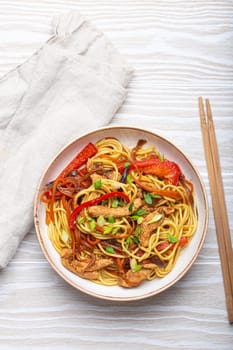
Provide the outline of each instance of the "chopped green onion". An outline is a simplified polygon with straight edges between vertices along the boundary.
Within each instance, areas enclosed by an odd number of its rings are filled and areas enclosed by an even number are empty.
[[[107,250],[105,251],[111,254],[114,254],[115,253],[114,248],[110,246],[106,246],[105,250]]]
[[[79,225],[83,223],[85,221],[84,217],[79,217],[77,222],[78,222]]]
[[[153,203],[151,194],[149,193],[144,193],[144,200],[145,200],[148,205],[149,203],[149,205]]]
[[[138,222],[136,223],[140,225],[144,220],[144,218],[140,216],[136,215],[134,215],[130,217],[132,218],[130,219],[134,219],[133,220]]]
[[[128,248],[130,244],[132,239],[130,235],[128,238],[127,236],[126,243],[126,247]]]
[[[140,235],[141,231],[141,227],[139,226],[137,226],[135,230],[135,235],[138,237]]]
[[[140,271],[142,269],[143,265],[139,264],[134,267],[134,272]]]
[[[112,226],[107,226],[104,230],[104,234],[107,234],[111,233],[111,232],[113,228]]]
[[[129,173],[126,178],[126,180],[127,184],[131,184],[132,182],[132,177]]]
[[[123,166],[124,168],[124,169],[129,167],[130,166],[130,162],[126,162],[126,164],[125,162]]]
[[[134,214],[134,215],[141,216],[145,215],[148,213],[143,209],[139,209],[135,211]]]
[[[133,240],[135,244],[139,244],[139,240],[137,236],[133,236]]]
[[[92,232],[93,232],[96,226],[96,224],[95,220],[92,220],[89,225],[91,233]]]
[[[139,217],[138,215],[132,215],[131,218],[132,220],[137,221]]]
[[[168,241],[171,243],[176,243],[178,240],[178,238],[170,234],[168,234],[167,237],[168,237]]]
[[[156,214],[148,223],[148,224],[152,224],[157,222],[162,218],[162,214]]]
[[[141,216],[139,216],[137,220],[137,224],[139,224],[140,225],[144,220],[145,219]]]
[[[62,230],[61,237],[61,238],[64,243],[68,243],[67,242],[69,238],[69,237],[68,233],[64,230]]]
[[[101,187],[102,183],[101,179],[97,180],[94,184],[94,188],[96,189],[99,189]]]
[[[113,224],[115,222],[115,218],[112,216],[108,216],[107,221],[108,219],[108,222]]]
[[[131,202],[128,208],[128,209],[131,213],[133,209],[133,202]]]
[[[137,264],[137,262],[135,258],[131,258],[130,261],[130,266],[132,271],[135,272],[140,271],[143,266],[141,264]]]
[[[119,201],[118,200],[118,205],[122,207],[126,206],[125,205],[125,202],[121,197]]]
[[[105,216],[101,215],[97,218],[97,224],[102,227],[103,227],[106,222],[104,217]]]
[[[153,198],[161,198],[161,195],[150,193],[150,196]]]
[[[112,234],[116,234],[120,229],[122,227],[117,226],[119,227],[114,227],[112,231]]]
[[[112,201],[112,208],[117,208],[119,204],[119,200],[117,198],[113,198],[115,199]]]

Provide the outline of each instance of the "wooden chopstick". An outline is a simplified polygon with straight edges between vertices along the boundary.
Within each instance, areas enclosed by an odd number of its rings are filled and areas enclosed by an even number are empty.
[[[226,300],[226,304],[229,322],[233,324],[233,254],[229,224],[227,215],[227,211],[221,172],[219,156],[215,131],[209,100],[206,98],[206,107],[207,119],[205,112],[202,98],[199,96],[199,106],[201,126],[207,166],[210,185],[213,209],[220,258],[223,277]]]

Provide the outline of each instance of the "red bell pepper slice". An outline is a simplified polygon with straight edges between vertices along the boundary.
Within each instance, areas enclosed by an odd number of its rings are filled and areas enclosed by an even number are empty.
[[[170,180],[173,185],[178,185],[179,179],[181,175],[181,172],[179,166],[174,162],[167,160],[167,159],[161,162],[159,158],[158,158],[152,166],[147,167],[143,168],[143,172],[146,174],[153,174],[159,177],[164,178],[168,180]]]
[[[181,171],[179,167],[176,163],[171,161],[167,159],[163,160],[160,160],[160,158],[154,155],[143,160],[137,160],[130,164],[129,168],[130,170],[134,169],[139,170],[146,174],[153,174],[159,177],[160,178],[164,178],[170,181],[173,185],[177,185],[180,177],[181,175]],[[118,169],[121,174],[124,170],[124,166],[125,162],[122,162],[118,164]]]
[[[125,193],[116,191],[114,192],[107,193],[103,195],[101,195],[101,196],[89,201],[84,202],[75,208],[71,214],[69,221],[69,226],[71,230],[75,228],[75,223],[77,216],[81,211],[83,209],[89,206],[91,206],[101,202],[104,200],[115,197],[120,197],[126,201],[128,204],[130,200],[129,198]]]
[[[184,236],[180,238],[179,245],[181,247],[183,247],[189,243],[189,241],[187,237],[185,236]]]
[[[74,157],[71,161],[63,170],[58,177],[59,178],[63,178],[68,175],[71,171],[79,168],[87,162],[87,160],[96,154],[98,150],[96,146],[92,143],[90,142]]]

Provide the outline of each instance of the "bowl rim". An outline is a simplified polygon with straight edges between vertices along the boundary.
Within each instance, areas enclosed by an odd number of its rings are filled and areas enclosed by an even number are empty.
[[[34,206],[33,213],[35,230],[40,246],[45,257],[51,266],[61,278],[76,289],[90,296],[105,300],[116,301],[134,301],[148,298],[156,295],[168,289],[182,278],[192,266],[197,258],[203,246],[207,233],[209,218],[209,211],[207,195],[203,180],[202,179],[199,172],[193,163],[179,147],[167,138],[156,132],[143,128],[130,125],[109,125],[93,129],[74,138],[63,146],[60,149],[50,161],[45,168],[40,177],[36,189],[34,199]],[[78,285],[74,282],[59,269],[48,252],[43,239],[43,234],[41,233],[40,224],[38,216],[38,206],[42,182],[46,174],[52,165],[63,152],[69,148],[75,143],[82,140],[83,138],[90,137],[96,133],[110,130],[112,129],[116,130],[119,129],[135,130],[134,131],[146,133],[161,140],[176,149],[189,164],[196,175],[200,186],[203,197],[203,201],[205,213],[203,228],[200,240],[196,249],[195,253],[183,270],[172,280],[156,290],[135,296],[122,296],[116,297],[109,294],[105,295],[88,289]],[[106,286],[106,288],[111,288],[111,286]]]

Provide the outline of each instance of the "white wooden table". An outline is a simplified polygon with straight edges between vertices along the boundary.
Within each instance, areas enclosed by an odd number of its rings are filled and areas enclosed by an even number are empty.
[[[22,62],[44,43],[50,35],[50,23],[52,15],[72,9],[79,10],[104,31],[135,68],[135,74],[130,84],[128,98],[113,120],[112,125],[124,124],[149,128],[176,143],[192,160],[201,174],[208,193],[210,208],[210,217],[207,237],[200,255],[189,272],[176,284],[168,290],[152,298],[127,304],[100,300],[86,295],[65,283],[52,269],[43,255],[33,229],[25,238],[8,267],[0,272],[0,349],[47,349],[110,350],[131,348],[135,350],[174,349],[228,350],[233,349],[233,325],[228,325],[223,284],[210,196],[210,192],[199,121],[197,96],[209,97],[212,105],[219,147],[230,225],[233,226],[233,166],[232,161],[233,139],[233,0],[95,0],[21,0],[0,0],[0,76]]]

